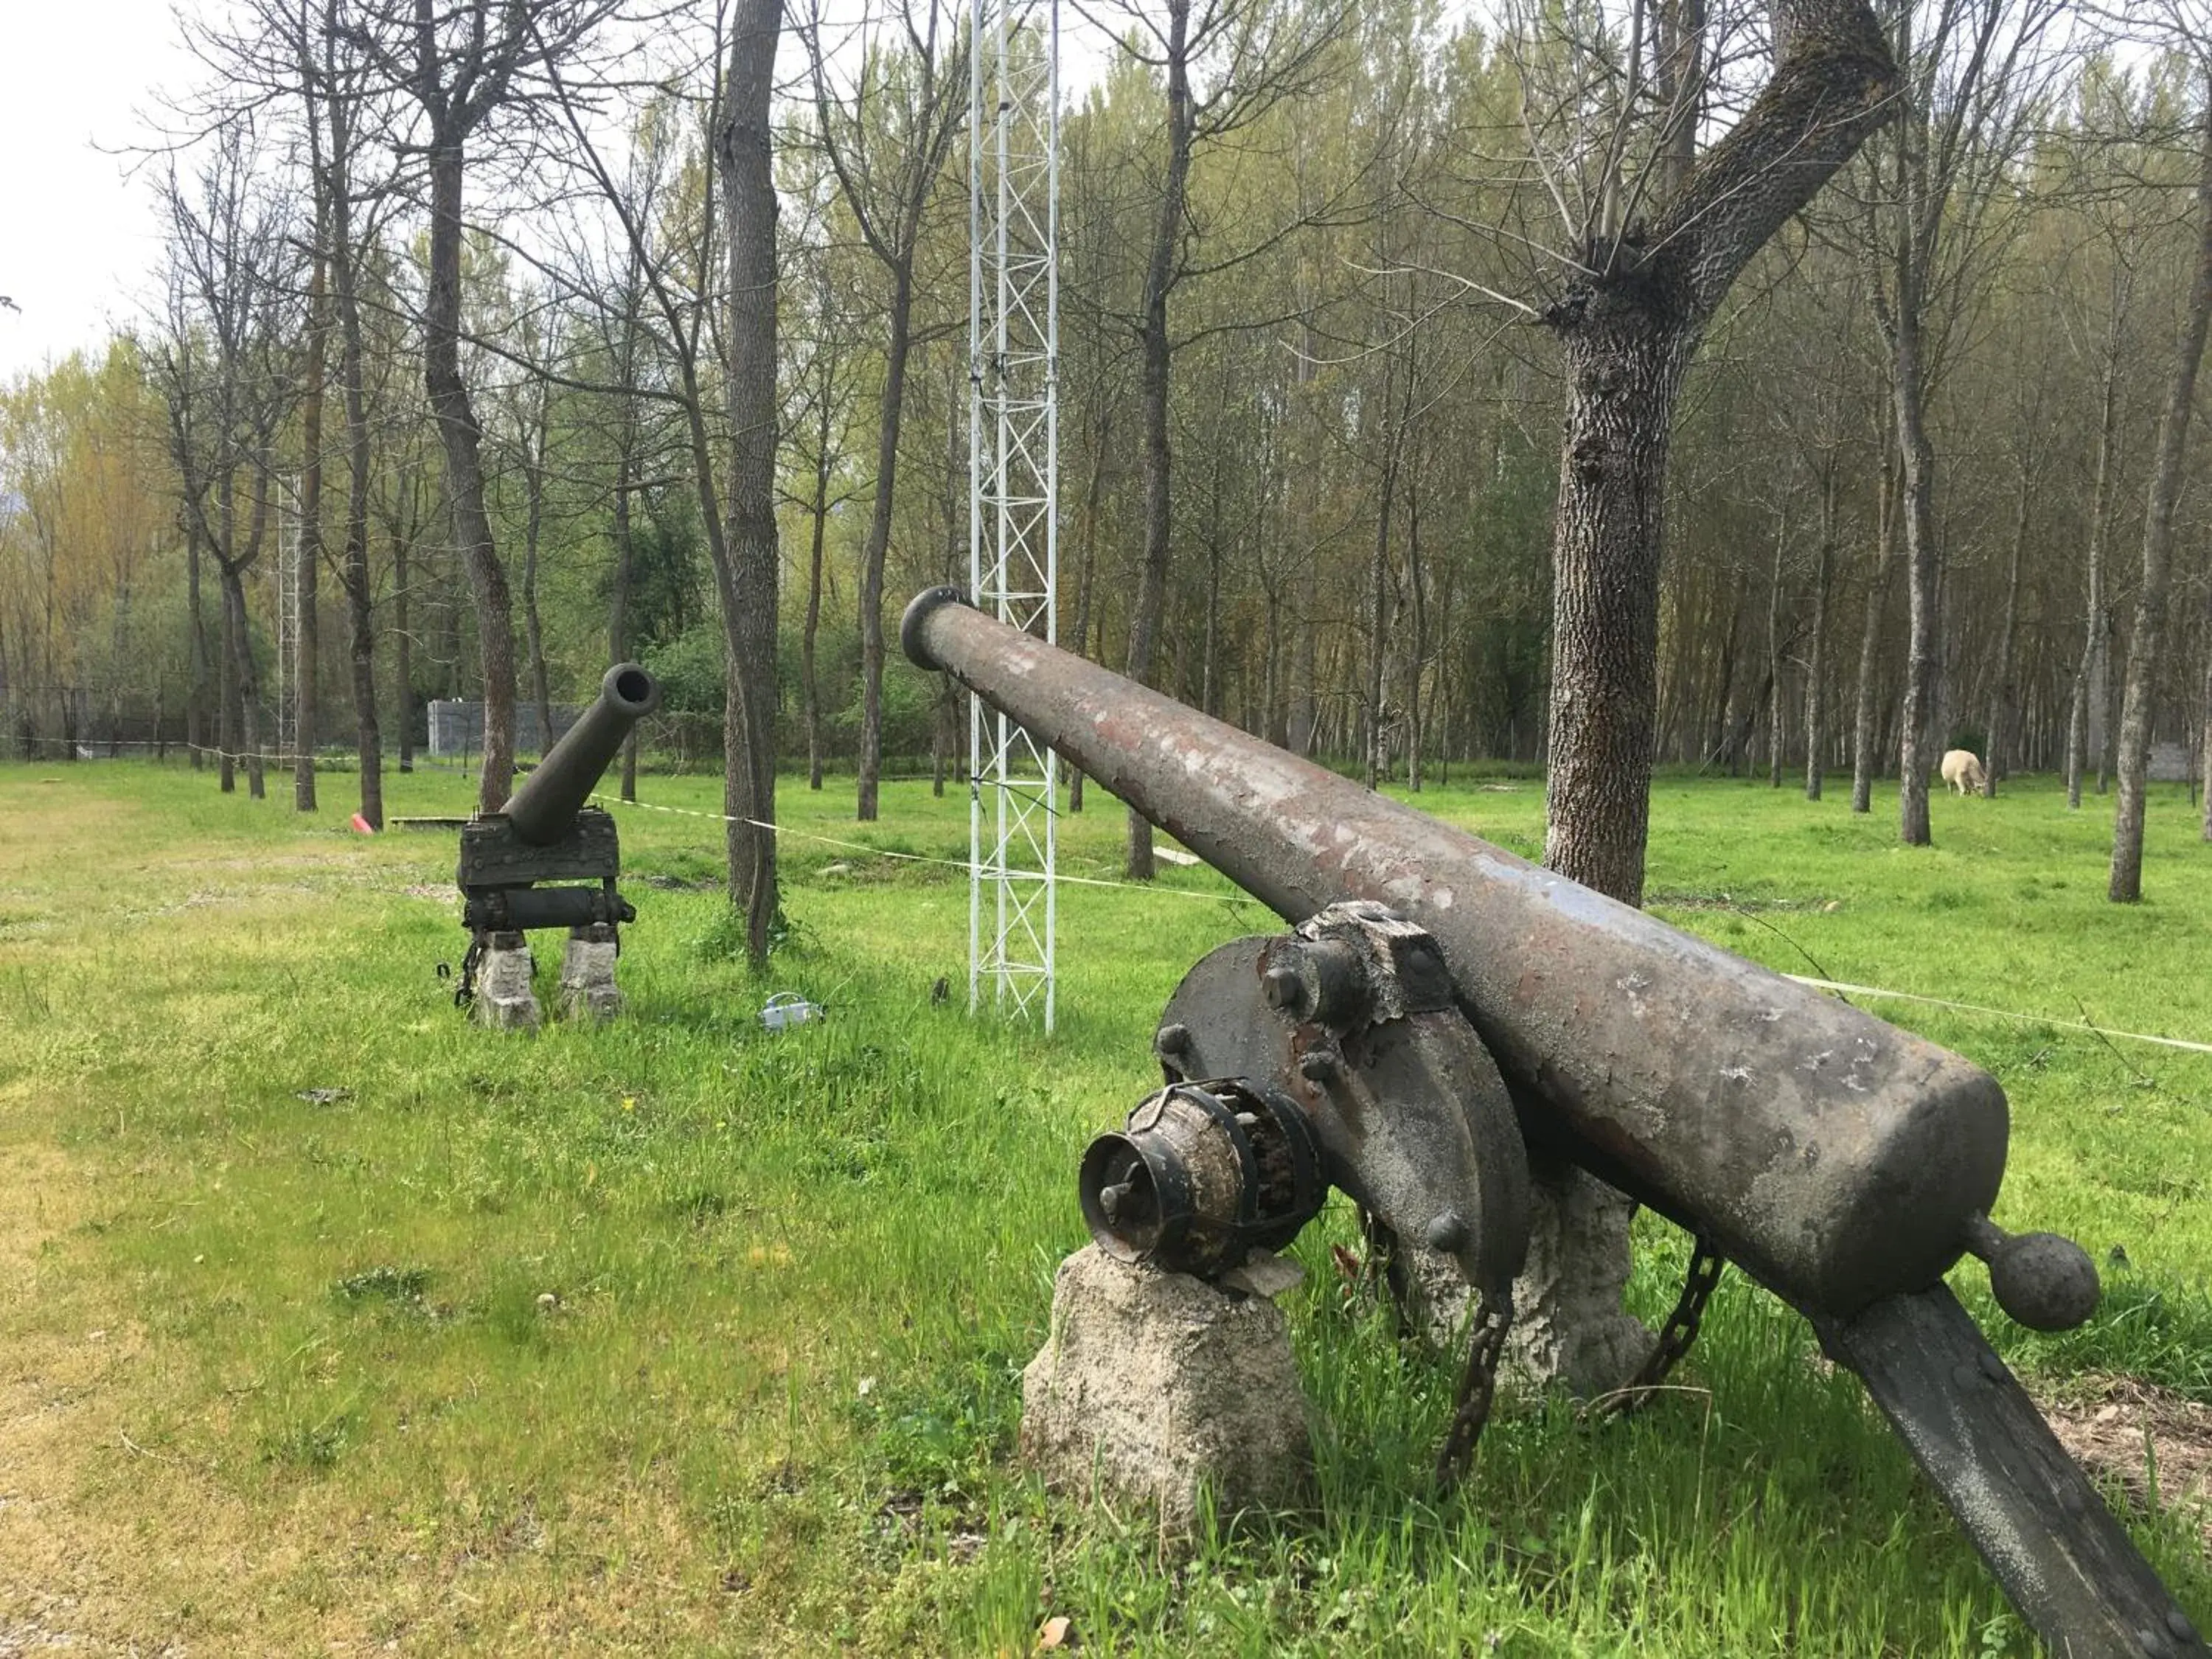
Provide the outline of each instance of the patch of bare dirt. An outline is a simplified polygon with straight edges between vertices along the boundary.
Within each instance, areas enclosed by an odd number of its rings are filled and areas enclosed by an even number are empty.
[[[2074,1381],[2064,1400],[2039,1400],[2038,1403],[2062,1444],[2094,1477],[2116,1482],[2136,1504],[2148,1506],[2154,1482],[2157,1504],[2194,1508],[2208,1551],[2212,1551],[2212,1407],[2129,1376],[2108,1376]]]

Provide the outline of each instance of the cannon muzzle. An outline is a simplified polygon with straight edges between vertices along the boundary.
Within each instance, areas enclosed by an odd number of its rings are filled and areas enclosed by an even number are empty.
[[[1375,900],[1427,930],[1442,945],[1460,1004],[1497,1060],[1531,1145],[1581,1164],[1718,1246],[1767,1287],[1808,1313],[1848,1316],[1888,1295],[1931,1286],[1965,1252],[1996,1195],[2006,1161],[2008,1106],[1996,1080],[1961,1058],[1003,623],[939,588],[917,597],[902,623],[902,642],[916,663],[947,672],[1292,923],[1347,900]]]
[[[568,834],[591,793],[638,721],[658,708],[661,690],[653,676],[635,663],[623,663],[609,668],[598,697],[546,755],[508,802],[505,814],[516,836],[532,846],[550,846]]]

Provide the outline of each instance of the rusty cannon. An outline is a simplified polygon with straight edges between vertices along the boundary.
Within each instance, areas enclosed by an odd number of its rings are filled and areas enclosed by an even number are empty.
[[[1472,1351],[1445,1461],[1478,1435],[1528,1239],[1533,1165],[1576,1164],[1671,1219],[1697,1239],[1691,1285],[1660,1344],[1679,1352],[1723,1259],[1808,1318],[1826,1355],[1858,1376],[2017,1607],[2054,1654],[2172,1659],[2212,1652],[1942,1279],[1968,1253],[1987,1261],[1994,1297],[2009,1317],[2048,1330],[2086,1322],[2100,1297],[2096,1269],[2075,1243],[2050,1233],[2009,1234],[1990,1221],[2007,1161],[2008,1107],[1996,1079],[1960,1057],[1000,623],[943,587],[917,596],[902,624],[905,652],[1017,721],[1291,924],[1289,933],[1231,941],[1196,963],[1170,1000],[1154,1040],[1167,1085],[1090,1148],[1078,1183],[1086,1219],[1101,1246],[1124,1259],[1214,1277],[1288,1241],[1335,1186],[1358,1203],[1375,1235],[1415,1279],[1456,1279],[1472,1311]]]
[[[501,813],[485,815],[462,828],[457,877],[471,941],[455,994],[457,1006],[470,1007],[488,1024],[532,1026],[538,1019],[526,933],[554,927],[569,930],[562,978],[563,1002],[574,1010],[605,1016],[620,1006],[612,969],[620,948],[619,926],[635,920],[635,909],[618,893],[619,842],[612,815],[588,803],[590,795],[636,725],[659,704],[659,685],[645,668],[625,662],[607,670],[599,696],[522,782]]]

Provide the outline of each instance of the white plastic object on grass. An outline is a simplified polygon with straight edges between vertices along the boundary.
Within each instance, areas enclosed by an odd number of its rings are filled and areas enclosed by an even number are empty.
[[[790,1026],[803,1024],[822,1018],[825,1011],[822,1006],[808,1000],[801,993],[781,992],[771,995],[760,1014],[762,1024],[769,1031],[780,1031]]]

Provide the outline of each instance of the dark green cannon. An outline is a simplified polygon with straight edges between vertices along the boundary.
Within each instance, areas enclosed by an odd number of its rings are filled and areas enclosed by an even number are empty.
[[[461,832],[458,877],[471,943],[455,1000],[464,1007],[477,1000],[480,985],[496,988],[495,1003],[478,1005],[489,1024],[535,1024],[525,934],[536,929],[567,928],[571,938],[562,981],[567,1000],[605,1014],[619,1005],[611,978],[622,924],[635,920],[635,908],[618,893],[619,841],[613,817],[588,799],[637,723],[659,705],[659,684],[643,667],[625,662],[608,670],[598,697],[526,777],[503,811],[471,821]]]
[[[1996,1079],[1963,1059],[995,620],[939,588],[909,605],[901,637],[913,661],[949,673],[1292,924],[1293,932],[1231,941],[1195,964],[1168,1004],[1154,1040],[1168,1085],[1092,1148],[1080,1176],[1085,1218],[1109,1254],[1205,1275],[1243,1237],[1287,1237],[1320,1204],[1276,1145],[1316,1147],[1322,1181],[1356,1200],[1396,1258],[1455,1276],[1480,1302],[1454,1439],[1482,1410],[1528,1240],[1531,1159],[1566,1161],[1602,1177],[1695,1235],[1702,1264],[1657,1352],[1679,1355],[1723,1258],[1808,1316],[1829,1358],[1857,1375],[2052,1654],[2185,1659],[2212,1653],[1942,1279],[1969,1252],[1987,1261],[1999,1305],[2026,1325],[2061,1329],[2089,1318],[2099,1297],[2095,1269],[2078,1247],[2051,1234],[2007,1235],[1990,1221],[2007,1161],[2008,1107]]]

